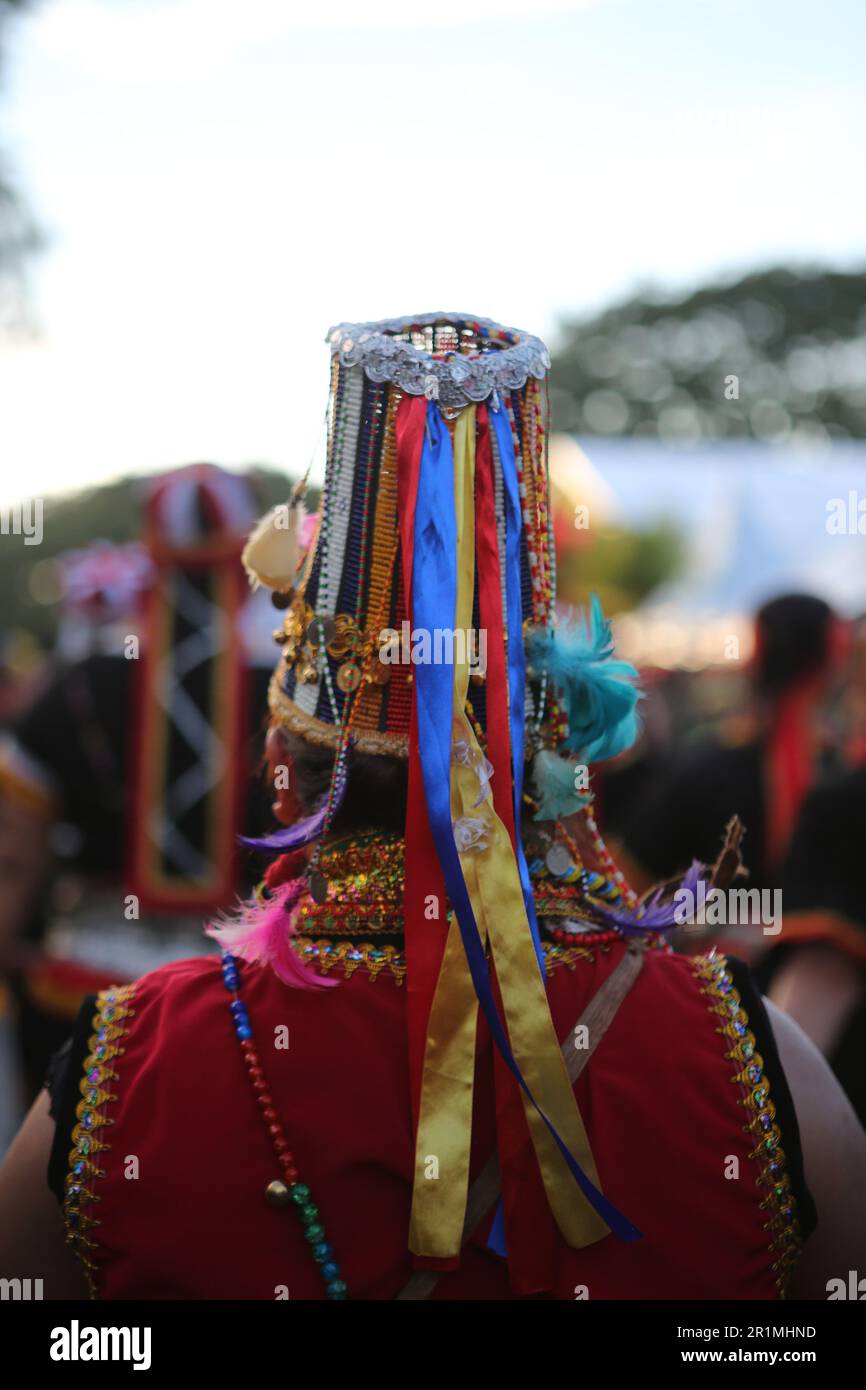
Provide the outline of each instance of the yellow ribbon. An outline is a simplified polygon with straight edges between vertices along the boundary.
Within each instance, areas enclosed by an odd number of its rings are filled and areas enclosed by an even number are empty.
[[[475,406],[469,406],[458,417],[454,431],[454,489],[457,530],[457,600],[454,627],[467,638],[454,644],[453,743],[461,752],[451,763],[451,807],[453,823],[463,820],[480,837],[476,846],[458,850],[476,924],[494,960],[512,1052],[536,1101],[593,1184],[600,1189],[597,1170],[561,1054],[536,958],[511,839],[489,796],[478,805],[483,754],[464,712],[469,680],[468,635],[472,620],[475,555],[474,483],[475,465]],[[417,1255],[452,1259],[461,1248],[468,1183],[475,1049],[478,1006],[457,922],[452,921],[430,1015],[422,1081],[409,1247]],[[570,1246],[580,1248],[601,1239],[610,1229],[581,1193],[544,1121],[524,1094],[524,1108],[547,1196],[558,1227]]]

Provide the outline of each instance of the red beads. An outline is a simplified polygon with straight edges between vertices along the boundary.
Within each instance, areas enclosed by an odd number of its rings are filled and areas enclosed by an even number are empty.
[[[570,946],[587,947],[609,944],[623,939],[621,933],[615,929],[589,933],[569,932],[563,929],[556,929],[551,933],[555,941],[559,944]]]
[[[245,1048],[245,1058],[257,1101],[262,1110],[262,1117],[276,1156],[288,1183],[297,1181],[298,1175],[288,1141],[280,1121],[268,1086],[254,1050],[248,1044]]]

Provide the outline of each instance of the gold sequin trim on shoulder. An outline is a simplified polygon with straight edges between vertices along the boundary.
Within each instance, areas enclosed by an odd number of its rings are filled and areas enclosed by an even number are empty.
[[[760,1207],[767,1215],[764,1229],[768,1232],[773,1265],[780,1297],[784,1298],[790,1276],[800,1254],[801,1240],[796,1201],[791,1185],[779,1126],[763,1061],[725,957],[714,952],[692,961],[702,992],[710,998],[710,1010],[721,1020],[717,1029],[730,1045],[724,1056],[733,1063],[732,1083],[740,1088],[739,1104],[746,1110],[747,1120],[744,1129],[755,1143],[749,1157],[757,1166],[756,1186],[762,1191]]]
[[[315,940],[309,937],[298,936],[293,939],[293,947],[304,962],[313,966],[325,975],[339,970],[347,980],[360,970],[374,982],[384,973],[393,977],[399,986],[404,982],[406,971],[405,953],[397,947],[366,942],[355,944],[351,941]],[[562,965],[571,970],[581,961],[593,963],[596,948],[606,953],[611,947],[592,948],[560,945],[543,941],[542,946],[546,974]]]
[[[133,1015],[134,986],[112,987],[98,996],[82,1076],[79,1087],[82,1098],[76,1109],[77,1121],[72,1133],[73,1147],[69,1156],[69,1170],[66,1177],[63,1210],[67,1242],[80,1260],[88,1280],[91,1297],[97,1297],[94,1229],[100,1222],[91,1209],[100,1199],[95,1189],[99,1178],[105,1176],[98,1156],[110,1148],[101,1131],[115,1122],[108,1111],[117,1097],[111,1085],[119,1079],[112,1063],[125,1051],[122,1044],[129,1018]]]
[[[313,940],[307,937],[298,937],[293,940],[294,949],[305,963],[313,965],[325,976],[339,969],[348,980],[360,969],[374,982],[384,973],[393,977],[398,985],[402,985],[406,972],[405,955],[394,945],[379,946],[368,942],[356,944],[346,941]]]

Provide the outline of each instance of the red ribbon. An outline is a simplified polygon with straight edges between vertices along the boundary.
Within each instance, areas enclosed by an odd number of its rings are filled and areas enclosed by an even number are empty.
[[[851,642],[850,625],[834,617],[829,622],[823,657],[817,667],[805,673],[774,700],[764,741],[763,769],[765,802],[764,849],[765,872],[777,871],[783,861],[805,800],[815,780],[817,757],[814,723],[815,711],[823,696],[830,676],[848,660]],[[756,633],[753,669],[759,670],[763,659],[763,636],[759,627]]]
[[[408,789],[404,869],[404,911],[409,1071],[414,1130],[418,1123],[426,1034],[431,1006],[441,966],[447,933],[445,885],[428,818],[419,753],[417,710],[413,687],[412,715],[409,742]],[[403,396],[398,407],[396,421],[399,526],[406,609],[412,622],[412,576],[415,511],[427,406],[426,397]],[[439,919],[424,915],[433,899],[438,903]]]

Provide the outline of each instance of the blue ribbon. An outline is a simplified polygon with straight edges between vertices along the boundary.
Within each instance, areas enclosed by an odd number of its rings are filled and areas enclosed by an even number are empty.
[[[515,1059],[495,1003],[484,946],[481,941],[454,840],[450,800],[450,774],[453,707],[453,672],[450,664],[429,662],[416,665],[415,678],[420,758],[430,826],[451,904],[455,911],[474,988],[494,1040],[508,1068],[547,1127],[580,1190],[613,1232],[624,1240],[636,1240],[640,1234],[590,1181],[534,1098]],[[457,538],[454,496],[454,463],[451,439],[435,401],[428,404],[415,515],[413,566],[413,626],[433,633],[447,614],[453,627],[457,597]]]
[[[523,847],[521,831],[524,766],[525,714],[525,655],[523,637],[520,565],[520,543],[522,525],[513,437],[507,413],[495,398],[490,403],[489,417],[495,433],[503,480],[506,528],[506,617],[509,640],[507,649],[512,767],[517,861],[524,901],[541,976],[547,986],[539,928],[531,883]]]
[[[548,984],[545,970],[538,920],[521,836],[525,726],[525,656],[523,634],[520,546],[522,526],[517,469],[512,430],[507,415],[496,394],[490,399],[488,415],[496,438],[497,453],[502,475],[505,512],[506,629],[509,635],[507,653],[512,771],[517,861],[524,902],[540,972],[547,990]],[[507,1255],[503,1202],[499,1199],[487,1245],[504,1259]]]

